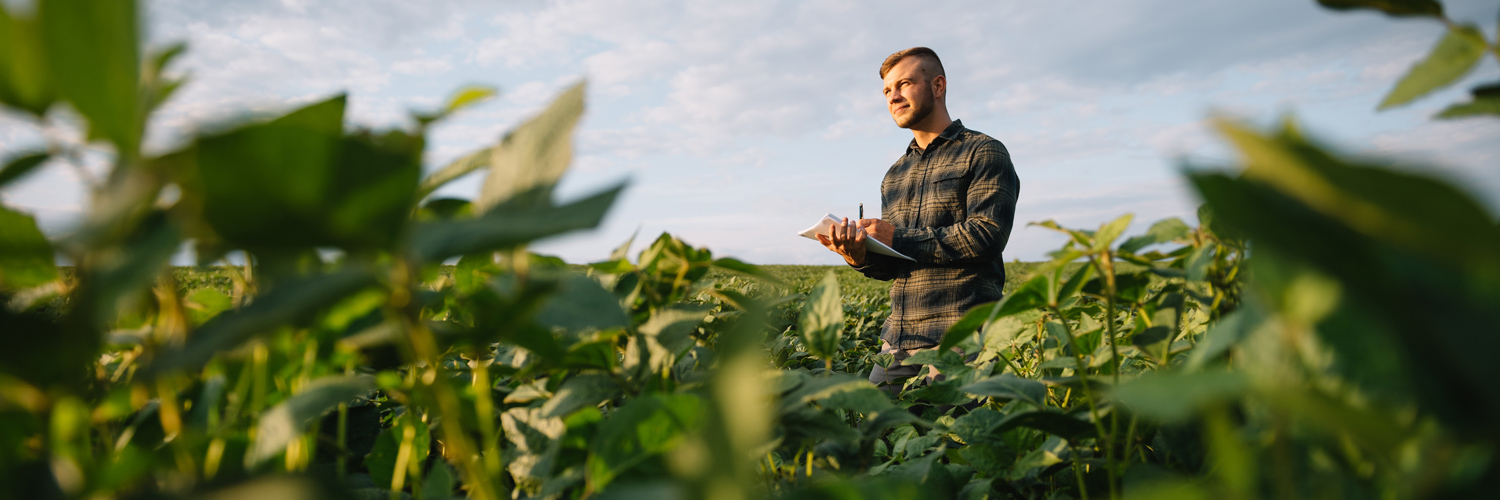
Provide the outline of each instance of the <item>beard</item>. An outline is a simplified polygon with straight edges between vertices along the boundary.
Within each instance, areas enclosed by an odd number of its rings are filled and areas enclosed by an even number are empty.
[[[924,98],[911,100],[911,105],[909,113],[903,117],[900,116],[894,117],[897,125],[901,128],[909,128],[914,125],[920,123],[930,115],[935,107],[935,101],[930,92]]]

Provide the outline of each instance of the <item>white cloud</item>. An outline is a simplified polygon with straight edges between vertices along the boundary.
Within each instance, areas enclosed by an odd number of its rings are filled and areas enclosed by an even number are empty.
[[[395,62],[390,67],[392,72],[409,75],[437,76],[450,71],[453,67],[452,63],[445,57],[432,58],[430,57],[419,57]]]
[[[514,3],[443,0],[415,3],[392,0],[269,0],[224,2],[148,1],[151,41],[189,40],[189,51],[176,67],[193,80],[156,118],[151,139],[157,151],[198,130],[274,113],[346,90],[351,92],[349,118],[360,125],[400,125],[411,107],[430,107],[462,82],[500,85],[503,97],[462,113],[433,128],[426,157],[432,167],[493,141],[581,76],[590,79],[588,112],[577,135],[576,171],[564,185],[586,189],[628,174],[637,179],[603,230],[558,244],[569,259],[612,245],[636,228],[671,230],[720,252],[766,262],[833,262],[817,245],[783,237],[823,211],[875,201],[879,177],[911,136],[893,127],[879,93],[876,67],[889,52],[916,45],[931,46],[945,57],[955,117],[1005,142],[1022,174],[1021,223],[1050,217],[1084,228],[1130,210],[1145,218],[1191,212],[1192,198],[1176,184],[1172,157],[1225,157],[1222,145],[1202,126],[1209,109],[1227,110],[1260,124],[1292,109],[1314,130],[1332,130],[1348,148],[1445,165],[1500,200],[1500,177],[1475,174],[1500,159],[1500,130],[1492,126],[1429,124],[1426,118],[1469,84],[1416,104],[1427,107],[1376,114],[1372,108],[1397,77],[1432,46],[1442,28],[1434,23],[1325,11],[1306,0],[1180,2],[1167,0],[938,3],[914,10],[892,1],[821,0],[723,3],[715,0],[548,0]],[[1008,257],[1038,258],[1052,241],[1018,225]],[[63,196],[61,176],[3,192],[7,201]],[[1475,2],[1450,5],[1453,16],[1492,25],[1495,9]],[[0,119],[0,149],[40,140]],[[1495,66],[1486,62],[1476,78],[1493,79]],[[471,179],[452,188],[454,193],[475,189]],[[718,222],[738,216],[738,229]]]

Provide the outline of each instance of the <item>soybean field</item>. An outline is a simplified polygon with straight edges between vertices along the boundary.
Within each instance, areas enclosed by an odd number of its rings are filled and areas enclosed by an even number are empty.
[[[1204,203],[1193,221],[1165,218],[1132,235],[1129,213],[1088,228],[1029,222],[1065,238],[1045,261],[1008,264],[1004,299],[969,310],[935,346],[904,361],[942,372],[941,380],[880,389],[866,380],[872,368],[897,363],[878,349],[881,324],[890,315],[889,286],[842,266],[756,266],[666,233],[623,243],[598,262],[570,263],[528,250],[536,242],[600,226],[625,184],[562,201],[553,192],[571,163],[572,134],[586,106],[581,83],[499,139],[447,165],[423,166],[428,128],[495,92],[467,86],[397,129],[367,130],[347,124],[345,95],[329,96],[286,113],[204,132],[161,154],[141,148],[150,114],[184,84],[165,71],[185,46],[142,51],[134,1],[37,1],[29,11],[0,6],[0,104],[41,127],[55,126],[64,106],[112,156],[75,232],[48,237],[29,213],[0,206],[0,499],[579,499],[652,498],[1031,499],[1478,498],[1500,491],[1500,390],[1493,361],[1500,339],[1500,226],[1495,215],[1463,187],[1393,160],[1343,153],[1312,139],[1293,118],[1269,128],[1218,118],[1213,125],[1236,158],[1231,165],[1183,168],[1183,178]],[[1331,10],[1372,10],[1444,30],[1432,53],[1401,78],[1383,106],[1399,106],[1451,83],[1500,51],[1479,29],[1447,20],[1437,1],[1318,0]],[[79,158],[79,151],[4,151],[0,185]],[[1473,123],[1500,117],[1500,95],[1488,84],[1434,117]],[[476,172],[484,186],[472,199],[431,196],[438,187]],[[191,243],[199,266],[174,266],[172,256]]]

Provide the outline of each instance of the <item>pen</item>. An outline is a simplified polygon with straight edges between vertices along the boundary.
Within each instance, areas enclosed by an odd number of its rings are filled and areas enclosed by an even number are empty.
[[[859,205],[859,211],[858,211],[860,220],[861,219],[863,219],[863,205],[861,202]]]

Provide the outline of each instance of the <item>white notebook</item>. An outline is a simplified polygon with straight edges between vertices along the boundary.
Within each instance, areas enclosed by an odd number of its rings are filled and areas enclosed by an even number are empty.
[[[830,226],[842,223],[842,219],[835,216],[830,213],[813,226],[797,234],[810,239],[817,240],[816,234],[828,234]],[[865,241],[866,251],[913,261],[915,260],[898,252],[889,246],[879,241],[872,237],[867,236]]]

